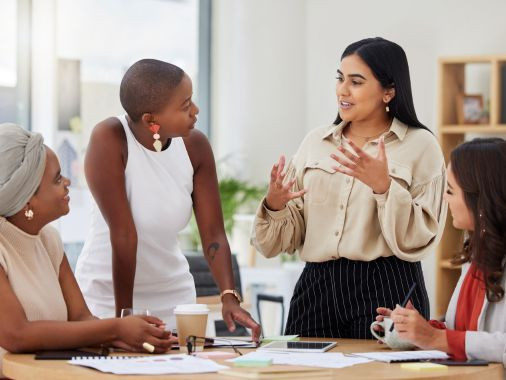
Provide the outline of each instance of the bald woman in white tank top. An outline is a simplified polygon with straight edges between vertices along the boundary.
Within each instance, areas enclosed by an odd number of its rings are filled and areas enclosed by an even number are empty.
[[[205,255],[215,280],[222,294],[223,317],[230,331],[235,329],[235,321],[251,329],[253,338],[257,340],[260,334],[260,327],[240,305],[240,298],[236,292],[231,265],[231,253],[224,229],[214,159],[209,142],[202,133],[194,129],[198,109],[192,100],[192,82],[180,67],[150,58],[136,62],[126,73],[120,86],[120,100],[127,115],[107,119],[99,123],[93,131],[85,161],[85,174],[96,204],[93,211],[92,226],[76,268],[76,276],[90,309],[99,315],[119,315],[121,309],[131,307],[148,309],[166,322],[168,328],[175,327],[173,311],[176,304],[195,303],[195,286],[187,262],[180,249],[176,234],[187,225],[194,209]]]

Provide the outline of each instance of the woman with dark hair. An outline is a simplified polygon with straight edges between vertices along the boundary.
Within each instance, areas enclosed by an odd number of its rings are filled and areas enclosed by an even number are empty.
[[[442,152],[433,134],[417,120],[412,98],[408,64],[404,51],[399,45],[381,38],[370,38],[351,44],[343,53],[337,75],[336,91],[339,113],[334,124],[313,130],[306,137],[286,169],[284,156],[272,168],[269,189],[257,212],[252,240],[257,248],[268,258],[283,252],[294,253],[297,249],[306,265],[294,291],[285,333],[319,337],[370,338],[369,324],[375,319],[375,306],[401,303],[412,284],[417,284],[413,299],[417,308],[428,318],[429,306],[420,260],[435,249],[442,234],[446,213],[443,197],[445,178],[445,167]]]
[[[437,349],[450,353],[456,360],[477,359],[503,363],[506,367],[506,303],[504,295],[506,286],[506,177],[504,173],[506,166],[506,141],[499,138],[473,139],[461,145],[452,152],[448,172],[448,188],[445,195],[453,218],[453,227],[469,232],[462,251],[454,260],[454,264],[462,264],[462,272],[449,304],[444,323],[433,321],[426,321],[414,307],[404,308],[398,307],[392,311],[386,308],[378,308],[378,321],[388,314],[392,318],[399,336],[424,349]]]

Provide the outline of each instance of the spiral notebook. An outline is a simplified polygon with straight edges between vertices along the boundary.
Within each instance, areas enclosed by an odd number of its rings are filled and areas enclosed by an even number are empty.
[[[357,356],[367,358],[372,360],[391,363],[400,362],[412,362],[430,360],[435,360],[448,359],[449,357],[446,353],[441,351],[435,350],[422,350],[416,351],[397,351],[377,352],[354,353],[350,355]]]
[[[211,360],[199,358],[185,354],[171,355],[129,356],[112,356],[97,358],[74,358],[68,362],[69,364],[82,366],[96,369],[102,372],[124,375],[148,375],[181,374],[208,373],[217,372],[220,370],[228,369],[228,367],[220,365]]]
[[[88,351],[78,350],[46,350],[42,351],[35,352],[35,360],[70,360],[76,357],[106,357],[108,354],[108,352],[104,351],[100,353]]]

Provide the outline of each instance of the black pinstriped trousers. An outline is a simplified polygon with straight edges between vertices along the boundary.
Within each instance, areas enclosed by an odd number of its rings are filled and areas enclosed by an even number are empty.
[[[417,310],[428,320],[430,312],[429,303],[420,262],[411,263],[391,256],[386,258],[382,257],[369,262],[349,260],[344,258],[320,263],[307,263],[295,287],[290,306],[285,335],[299,334],[304,337],[321,337],[367,339],[373,339],[369,327],[377,315],[376,309],[379,305],[394,309],[396,304],[401,304],[413,282],[418,283],[411,300]]]

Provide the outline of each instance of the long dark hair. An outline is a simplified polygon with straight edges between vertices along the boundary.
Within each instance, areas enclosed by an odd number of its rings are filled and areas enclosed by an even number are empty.
[[[410,79],[409,68],[405,52],[398,44],[387,40],[380,37],[364,39],[349,45],[342,54],[341,60],[350,55],[357,54],[369,67],[384,89],[395,88],[395,95],[388,105],[390,110],[389,114],[409,126],[430,130],[418,120],[414,107]],[[339,114],[333,124],[338,124],[343,122]]]
[[[459,186],[462,188],[466,205],[471,212],[474,223],[474,230],[470,234],[464,245],[464,249],[454,261],[458,264],[471,261],[482,271],[487,293],[487,299],[491,302],[500,301],[504,296],[505,291],[501,285],[501,281],[504,269],[503,264],[506,254],[506,176],[504,172],[506,168],[506,141],[500,138],[476,138],[457,147],[451,154],[451,169]]]

